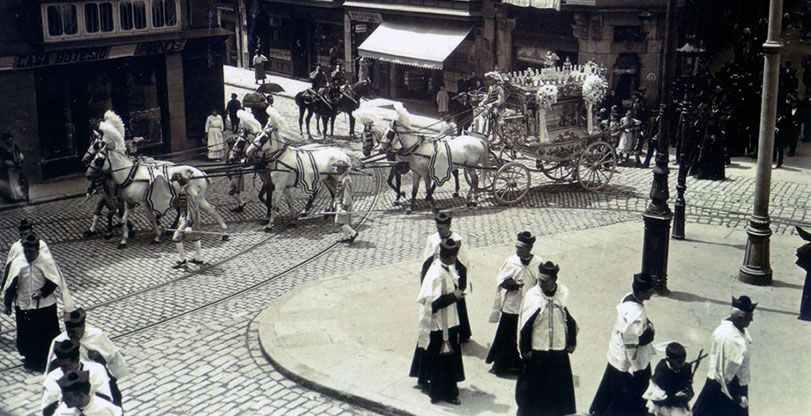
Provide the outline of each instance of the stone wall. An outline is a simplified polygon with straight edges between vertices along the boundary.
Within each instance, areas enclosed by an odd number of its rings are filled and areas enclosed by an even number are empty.
[[[35,72],[31,70],[24,71],[6,71],[0,72],[0,94],[3,98],[0,103],[0,132],[10,132],[14,137],[14,143],[19,146],[25,159],[24,170],[27,177],[31,182],[39,182],[41,179],[38,119],[35,82]]]

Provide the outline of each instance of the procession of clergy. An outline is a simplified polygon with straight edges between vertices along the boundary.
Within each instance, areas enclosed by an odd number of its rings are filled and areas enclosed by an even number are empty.
[[[32,221],[23,218],[19,226],[20,240],[14,243],[9,251],[2,279],[2,297],[5,315],[10,315],[14,305],[17,332],[16,345],[18,351],[23,358],[23,365],[27,370],[44,373],[41,407],[41,414],[45,416],[57,415],[116,416],[122,415],[122,396],[117,384],[118,380],[128,375],[128,368],[123,356],[102,330],[85,324],[86,312],[81,308],[75,307],[64,279],[46,243],[35,235]],[[57,311],[57,292],[61,295],[64,312],[65,331],[61,333]]]
[[[607,366],[589,410],[590,415],[642,416],[649,415],[748,416],[748,386],[750,378],[750,338],[747,328],[752,321],[756,304],[747,296],[733,297],[730,313],[713,332],[706,381],[691,409],[689,404],[694,395],[692,384],[695,365],[686,362],[686,349],[676,341],[662,345],[666,355],[651,371],[651,359],[655,352],[653,323],[647,318],[644,302],[650,299],[654,291],[653,276],[642,273],[633,275],[631,291],[620,300],[607,352]],[[516,237],[516,253],[504,261],[496,277],[497,293],[490,320],[498,326],[486,360],[495,376],[511,373],[517,374],[515,397],[519,415],[568,415],[576,413],[574,385],[569,356],[576,350],[578,326],[569,308],[570,291],[558,278],[559,266],[532,253],[535,238],[529,231],[522,231]],[[462,236],[451,230],[451,217],[445,213],[435,215],[437,232],[427,238],[420,275],[418,340],[409,373],[430,397],[432,403],[460,404],[458,383],[465,379],[460,344],[470,340],[471,334],[465,299],[470,264]]]
[[[122,415],[122,396],[116,382],[129,374],[122,354],[101,330],[85,324],[85,310],[75,307],[63,277],[46,243],[35,235],[32,222],[24,219],[19,226],[20,239],[9,250],[2,282],[3,311],[9,316],[14,305],[17,331],[16,345],[27,370],[45,373],[41,411],[43,415]],[[632,292],[624,296],[617,307],[617,318],[611,333],[605,373],[589,410],[592,415],[748,415],[750,339],[747,329],[757,305],[747,296],[732,299],[731,314],[713,331],[708,374],[703,388],[690,411],[693,375],[683,346],[674,341],[666,345],[666,357],[651,371],[650,361],[654,352],[654,326],[647,318],[644,302],[650,299],[655,286],[651,276],[637,273],[633,278]],[[487,358],[496,376],[511,372],[518,373],[515,393],[519,415],[564,415],[576,413],[573,379],[568,355],[575,352],[578,326],[568,307],[570,290],[558,280],[559,266],[532,253],[535,237],[526,230],[516,236],[516,254],[504,260],[497,277],[498,294],[490,320],[499,324]],[[444,212],[435,216],[437,232],[427,238],[420,275],[421,285],[417,301],[420,306],[419,334],[410,372],[429,395],[432,403],[445,402],[460,405],[457,383],[465,379],[460,344],[469,340],[472,335],[465,300],[469,263],[462,235],[451,231],[451,217]],[[65,331],[60,333],[57,311],[57,289],[63,301]]]

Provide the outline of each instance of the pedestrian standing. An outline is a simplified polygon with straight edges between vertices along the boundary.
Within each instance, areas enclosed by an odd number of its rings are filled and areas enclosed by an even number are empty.
[[[654,416],[690,416],[689,402],[694,395],[692,387],[692,376],[690,366],[686,366],[686,351],[682,345],[677,342],[670,342],[666,348],[666,358],[659,361],[650,380],[649,385],[643,396],[647,401],[648,412]]]
[[[266,76],[265,71],[265,64],[268,60],[267,57],[262,54],[259,47],[257,47],[254,53],[253,63],[255,72],[255,80],[256,84],[264,84]]]
[[[48,355],[48,361],[47,374],[55,370],[59,365],[56,359],[55,351],[59,343],[69,340],[79,344],[79,354],[82,361],[98,363],[104,366],[108,375],[112,402],[120,406],[122,402],[121,394],[116,381],[128,376],[129,372],[127,364],[121,352],[104,333],[101,329],[86,324],[86,312],[81,307],[64,314],[65,331],[57,335],[51,343]]]
[[[29,199],[28,192],[28,182],[23,171],[24,156],[18,146],[13,143],[13,136],[9,133],[3,133],[0,137],[0,196],[4,200],[11,202],[20,201],[26,201]]]
[[[177,172],[172,179],[180,184],[181,189],[177,197],[177,201],[180,212],[180,218],[178,222],[177,228],[174,232],[173,237],[178,254],[179,259],[172,268],[174,269],[187,268],[187,262],[183,242],[185,236],[193,242],[195,250],[195,256],[189,261],[196,265],[202,265],[204,262],[202,258],[200,235],[201,221],[199,213],[199,203],[197,193],[189,186],[190,181]]]
[[[449,95],[444,84],[440,86],[440,89],[437,93],[436,98],[436,102],[438,106],[438,111],[441,118],[445,118],[449,111],[448,104],[449,106]]]
[[[653,324],[648,320],[643,302],[649,300],[654,290],[654,281],[651,275],[644,273],[634,274],[632,292],[624,296],[617,308],[617,319],[612,330],[607,356],[608,362],[601,382],[590,407],[590,414],[600,416],[643,416],[647,414],[646,404],[642,396],[648,385],[651,376],[650,361],[654,351],[652,343],[655,334]]]
[[[621,128],[619,143],[617,151],[620,157],[621,164],[629,165],[630,161],[630,156],[633,151],[635,142],[635,134],[638,129],[640,122],[632,117],[632,110],[627,110],[624,117],[620,121],[620,130]]]
[[[457,284],[462,291],[466,290],[468,286],[468,275],[470,271],[470,266],[469,257],[461,234],[451,230],[452,217],[446,213],[440,212],[435,216],[435,220],[437,232],[427,237],[425,247],[423,253],[423,263],[420,275],[420,282],[433,262],[438,258],[439,248],[441,242],[448,239],[452,239],[457,242],[460,246],[455,265],[459,279]],[[466,305],[466,301],[463,297],[456,306],[460,323],[460,338],[461,342],[468,342],[472,334]]]
[[[351,216],[353,209],[353,204],[351,178],[349,172],[349,164],[342,160],[340,160],[335,163],[336,172],[339,176],[336,186],[336,192],[335,197],[336,207],[335,224],[340,225],[345,237],[339,241],[341,242],[352,243],[358,235],[358,231],[352,228],[351,223]]]
[[[46,375],[43,384],[43,391],[40,409],[44,416],[51,416],[62,401],[62,392],[58,384],[58,380],[68,373],[78,371],[85,371],[89,372],[90,394],[102,397],[109,401],[113,401],[110,386],[110,380],[104,365],[91,361],[80,360],[80,345],[72,340],[68,339],[54,343],[54,365]]]
[[[47,361],[48,347],[52,339],[60,333],[57,312],[55,290],[60,287],[64,287],[64,281],[61,274],[52,258],[47,258],[39,253],[40,239],[32,233],[26,236],[22,243],[23,255],[14,257],[6,267],[9,273],[3,289],[4,314],[11,315],[11,305],[15,306],[17,333],[16,345],[18,351],[24,358],[24,367],[32,371],[44,372]],[[63,304],[68,305],[70,301],[66,291],[62,289]]]
[[[238,129],[239,123],[239,119],[237,113],[242,107],[239,100],[237,98],[237,93],[232,93],[229,101],[226,106],[226,112],[230,120],[232,132],[236,134]]]
[[[748,399],[750,375],[751,338],[747,328],[753,320],[753,313],[757,305],[747,295],[739,298],[732,298],[732,309],[730,315],[713,331],[707,380],[694,405],[693,416],[745,416],[749,414],[748,407]]]
[[[123,412],[120,406],[117,406],[106,399],[94,394],[90,393],[91,389],[90,376],[88,371],[74,371],[66,374],[58,380],[58,384],[62,392],[63,400],[55,410],[54,416],[121,416]]]
[[[516,244],[516,254],[509,257],[504,261],[497,276],[497,287],[496,298],[500,300],[494,304],[500,313],[497,330],[485,362],[492,365],[490,372],[500,376],[509,371],[518,371],[521,367],[521,361],[518,351],[517,339],[518,321],[521,310],[521,305],[525,292],[537,284],[539,277],[542,260],[531,252],[536,239],[529,231],[523,231],[517,235]]]
[[[576,349],[577,324],[569,311],[569,290],[565,285],[558,283],[559,266],[548,261],[540,265],[537,285],[530,288],[523,299],[519,321],[519,348],[525,365],[517,380],[515,395],[519,416],[562,416],[576,413],[576,407],[573,378],[569,356]]]
[[[247,203],[242,197],[241,193],[244,191],[244,176],[242,173],[242,159],[245,155],[245,140],[233,140],[233,136],[230,141],[229,151],[226,157],[226,161],[228,169],[227,174],[230,184],[228,194],[238,202],[236,207],[231,209],[231,212],[240,213],[244,211],[244,208]]]
[[[425,274],[417,300],[420,307],[420,313],[418,337],[418,346],[412,363],[412,376],[417,377],[413,372],[415,368],[420,368],[419,381],[422,386],[427,389],[432,403],[443,401],[456,405],[461,405],[457,383],[465,380],[459,336],[459,322],[456,307],[457,302],[464,297],[464,293],[456,284],[456,258],[461,244],[451,239],[446,239],[440,244],[438,257]]]
[[[205,132],[207,136],[207,147],[208,149],[207,156],[209,160],[222,160],[225,156],[225,146],[223,134],[224,130],[224,122],[222,118],[218,113],[216,109],[212,109],[211,114],[207,117],[205,127]]]

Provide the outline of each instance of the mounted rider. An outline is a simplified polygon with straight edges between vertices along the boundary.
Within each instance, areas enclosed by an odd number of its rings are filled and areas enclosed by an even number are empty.
[[[341,64],[337,64],[334,70],[331,72],[330,77],[332,84],[333,88],[341,88],[347,83]]]
[[[329,80],[322,67],[320,63],[318,63],[313,71],[309,75],[312,84],[311,89],[316,97],[321,100],[327,103],[326,96],[327,90],[329,86]]]

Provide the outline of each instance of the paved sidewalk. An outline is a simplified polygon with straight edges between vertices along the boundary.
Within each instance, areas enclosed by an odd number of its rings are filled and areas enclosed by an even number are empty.
[[[428,415],[494,415],[515,414],[514,378],[499,378],[490,373],[484,359],[497,326],[486,323],[494,293],[494,277],[502,260],[514,251],[512,244],[473,249],[472,291],[467,298],[474,339],[463,346],[466,381],[460,383],[462,406],[431,405],[428,397],[415,387],[415,380],[407,377],[416,337],[417,306],[414,301],[418,287],[418,261],[401,263],[322,280],[293,290],[269,306],[256,320],[262,349],[280,371],[304,385],[389,414]],[[769,287],[748,286],[737,281],[737,270],[743,258],[744,231],[691,223],[691,240],[671,242],[669,280],[672,293],[668,298],[655,297],[646,305],[657,330],[655,344],[677,340],[688,346],[688,355],[693,358],[701,348],[710,349],[710,333],[728,313],[730,296],[746,294],[759,304],[751,330],[753,339],[752,384],[749,392],[752,415],[803,415],[811,406],[809,397],[811,364],[803,358],[811,345],[811,325],[796,319],[805,274],[794,263],[794,253],[802,240],[793,236],[772,236],[771,249],[775,283]],[[617,301],[628,291],[632,273],[638,271],[642,238],[639,222],[631,222],[539,238],[534,252],[561,265],[561,282],[570,288],[573,314],[580,325],[577,350],[571,357],[576,386],[577,407],[581,415],[587,411],[605,367],[605,353]],[[704,385],[707,363],[702,364],[693,386],[697,393]],[[656,355],[654,365],[663,355]]]

